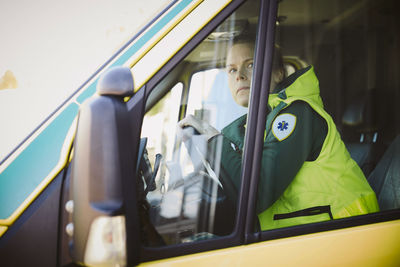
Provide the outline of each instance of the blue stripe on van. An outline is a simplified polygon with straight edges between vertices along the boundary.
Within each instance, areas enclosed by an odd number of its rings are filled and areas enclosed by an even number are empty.
[[[71,103],[64,111],[60,113],[56,119],[50,123],[44,131],[40,133],[2,173],[0,173],[0,219],[8,219],[13,213],[55,167],[58,163],[63,144],[69,129],[74,119],[78,113],[79,106],[75,103]]]

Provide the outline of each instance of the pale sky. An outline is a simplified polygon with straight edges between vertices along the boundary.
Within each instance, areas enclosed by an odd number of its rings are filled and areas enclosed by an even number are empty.
[[[108,59],[172,0],[63,0],[38,0],[34,1],[10,0],[0,0],[0,7],[1,12],[0,21],[0,161],[28,135],[41,122],[99,68]]]

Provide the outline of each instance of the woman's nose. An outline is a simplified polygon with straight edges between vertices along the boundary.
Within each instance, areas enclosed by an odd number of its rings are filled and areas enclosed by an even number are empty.
[[[245,73],[243,68],[239,68],[238,72],[237,73],[236,80],[238,81],[247,79],[247,77]]]

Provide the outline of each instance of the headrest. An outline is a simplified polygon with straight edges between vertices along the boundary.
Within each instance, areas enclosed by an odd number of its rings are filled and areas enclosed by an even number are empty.
[[[378,93],[376,89],[372,89],[374,90],[370,90],[358,93],[354,98],[354,100],[346,108],[342,119],[342,123],[346,126],[351,127],[356,127],[358,132],[372,132],[376,131],[382,127],[386,119],[382,115],[386,113],[386,107],[382,105],[381,101],[382,97]]]

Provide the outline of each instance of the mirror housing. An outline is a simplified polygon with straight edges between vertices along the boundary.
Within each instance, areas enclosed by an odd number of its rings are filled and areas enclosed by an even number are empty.
[[[101,76],[98,82],[97,87],[97,94],[106,96],[107,95],[113,95],[122,97],[131,96],[134,94],[134,83],[133,76],[131,70],[127,67],[115,67],[110,69]]]
[[[127,186],[126,181],[133,180],[135,165],[133,164],[132,141],[128,112],[124,97],[133,95],[134,84],[131,70],[126,67],[115,67],[104,73],[99,80],[97,86],[97,95],[87,100],[80,108],[76,135],[74,143],[74,156],[72,162],[71,185],[70,197],[73,201],[71,254],[75,262],[93,266],[99,265],[104,266],[126,265],[126,239],[124,191]],[[135,187],[131,186],[130,191],[135,191]]]

